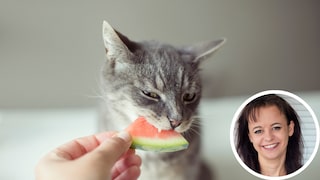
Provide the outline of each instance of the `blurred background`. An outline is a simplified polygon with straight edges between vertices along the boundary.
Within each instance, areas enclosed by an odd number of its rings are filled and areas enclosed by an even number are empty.
[[[216,170],[218,179],[226,179],[236,177],[256,179],[240,167],[233,156],[229,145],[229,128],[233,114],[245,99],[257,92],[269,89],[282,89],[297,93],[311,101],[311,106],[319,117],[318,97],[320,89],[319,53],[320,47],[320,0],[268,0],[263,1],[251,0],[208,0],[193,1],[189,0],[157,1],[140,0],[134,1],[124,1],[98,0],[86,1],[12,0],[1,0],[0,5],[0,155],[0,163],[12,162],[8,153],[13,152],[9,146],[17,146],[8,142],[9,136],[15,141],[20,138],[13,135],[26,136],[25,131],[30,134],[30,143],[37,143],[28,152],[38,155],[66,139],[93,132],[99,92],[99,78],[101,67],[105,59],[102,38],[102,21],[106,20],[115,28],[133,40],[158,40],[179,46],[222,37],[227,37],[227,43],[214,56],[203,63],[204,95],[206,102],[214,102],[211,107],[227,109],[209,112],[225,113],[224,119],[212,119],[218,125],[212,128],[223,129],[224,142],[216,147],[217,151],[213,158],[212,163]],[[311,170],[301,174],[299,178],[316,179],[316,171]],[[9,166],[5,164],[8,174],[1,170],[0,177],[14,179]],[[238,174],[230,174],[230,167],[237,170]],[[226,161],[215,159],[224,156]],[[30,171],[32,167],[20,168]],[[315,157],[319,162],[319,156]],[[44,139],[45,134],[49,137]],[[17,159],[14,163],[21,161]]]
[[[233,1],[229,0],[197,1],[185,1],[179,0],[164,2],[142,0],[134,1],[110,1],[106,0],[96,1],[39,1],[35,0],[23,1],[1,0],[0,13],[0,83],[1,87],[0,100],[0,107],[7,108],[18,108],[91,106],[96,104],[96,99],[90,97],[97,95],[100,68],[104,61],[104,51],[101,32],[103,20],[107,20],[110,24],[133,40],[158,40],[176,45],[182,45],[224,37],[228,39],[227,44],[210,59],[204,63],[203,76],[206,97],[218,97],[248,94],[267,89],[286,89],[292,91],[312,91],[319,90],[320,64],[319,56],[320,40],[320,2],[316,0],[270,0],[266,1],[246,0]]]

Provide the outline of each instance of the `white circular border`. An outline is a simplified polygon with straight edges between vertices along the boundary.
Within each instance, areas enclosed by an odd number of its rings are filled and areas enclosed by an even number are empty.
[[[280,90],[268,90],[261,92],[254,95],[247,99],[238,109],[234,115],[231,125],[230,130],[230,142],[233,153],[235,157],[242,167],[247,170],[247,171],[253,175],[262,179],[271,180],[281,180],[290,178],[295,176],[302,172],[302,171],[308,167],[313,160],[318,150],[319,146],[319,125],[318,121],[314,112],[308,104],[302,99],[296,95],[286,91]],[[291,97],[295,99],[301,103],[308,110],[312,117],[313,118],[316,130],[316,143],[313,151],[310,157],[307,161],[301,168],[294,172],[290,174],[284,176],[274,177],[266,176],[258,173],[249,168],[242,160],[237,152],[236,148],[235,147],[235,126],[238,118],[241,112],[246,105],[253,100],[259,97],[268,94],[279,94]]]

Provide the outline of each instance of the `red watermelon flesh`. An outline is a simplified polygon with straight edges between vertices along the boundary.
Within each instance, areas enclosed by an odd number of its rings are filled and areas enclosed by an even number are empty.
[[[182,150],[187,148],[189,144],[185,138],[180,134],[177,132],[173,130],[163,130],[159,131],[158,128],[155,127],[149,123],[147,121],[144,117],[140,117],[134,121],[126,130],[129,132],[132,137],[133,141],[131,147],[135,149],[139,149],[147,151],[164,152],[172,152]]]

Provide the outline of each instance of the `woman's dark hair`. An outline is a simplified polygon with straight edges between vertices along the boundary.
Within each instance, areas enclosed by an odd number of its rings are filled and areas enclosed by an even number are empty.
[[[294,123],[294,131],[293,136],[289,137],[286,156],[285,165],[287,175],[299,169],[302,165],[302,147],[303,149],[302,135],[298,116],[294,109],[282,98],[274,94],[267,94],[259,97],[248,103],[242,111],[239,117],[237,122],[236,145],[237,152],[241,158],[244,163],[250,168],[256,172],[261,174],[260,170],[261,171],[258,159],[258,154],[253,145],[250,141],[249,136],[248,122],[250,118],[255,119],[256,112],[259,108],[273,105],[277,106],[280,112],[284,114],[287,120],[288,126],[292,120]]]

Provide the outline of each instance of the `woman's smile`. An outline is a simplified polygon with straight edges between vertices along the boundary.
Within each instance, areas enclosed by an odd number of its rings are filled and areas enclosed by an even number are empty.
[[[279,143],[273,143],[275,144],[263,145],[262,146],[263,148],[267,150],[272,150],[276,149],[277,146],[278,148]]]

